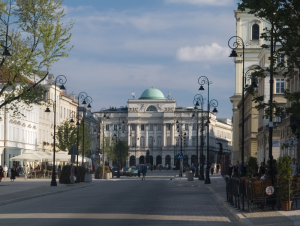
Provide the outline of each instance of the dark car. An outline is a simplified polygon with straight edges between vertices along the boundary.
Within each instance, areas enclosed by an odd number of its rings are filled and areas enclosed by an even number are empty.
[[[132,176],[137,176],[138,174],[138,168],[136,167],[130,167],[127,172],[126,175],[131,177]]]
[[[128,174],[126,174],[129,168],[130,167],[125,167],[121,169],[120,172],[121,177],[122,176],[126,176]]]
[[[118,171],[118,167],[114,167],[113,166],[112,171],[113,176],[117,176]]]

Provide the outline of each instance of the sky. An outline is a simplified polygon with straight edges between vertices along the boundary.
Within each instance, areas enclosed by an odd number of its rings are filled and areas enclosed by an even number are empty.
[[[229,58],[230,50],[227,43],[230,37],[236,34],[235,20],[233,10],[237,8],[237,0],[83,0],[64,0],[64,7],[66,14],[64,21],[74,20],[71,43],[74,47],[69,54],[69,58],[63,58],[52,66],[51,71],[54,75],[65,75],[68,80],[66,84],[67,92],[77,94],[84,91],[93,98],[92,111],[98,111],[103,108],[126,106],[128,99],[132,99],[131,92],[135,92],[136,98],[140,97],[143,91],[151,87],[161,90],[167,98],[169,91],[172,98],[177,101],[177,106],[186,107],[193,105],[194,96],[199,93],[198,79],[202,76],[206,76],[212,83],[210,87],[210,99],[216,99],[219,104],[217,117],[232,119],[232,105],[229,99],[234,93],[235,66],[233,60]],[[202,94],[207,101],[207,86],[203,86],[206,90]]]

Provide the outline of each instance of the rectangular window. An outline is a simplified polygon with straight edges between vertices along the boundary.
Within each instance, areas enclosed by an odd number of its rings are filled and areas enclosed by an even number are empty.
[[[176,146],[179,146],[180,144],[180,139],[178,138],[176,138]]]
[[[143,124],[141,124],[141,130],[144,131],[145,129],[145,125]]]
[[[109,131],[109,125],[106,125],[106,131]]]
[[[197,125],[198,124],[194,123],[192,128],[193,130],[197,130]]]
[[[192,138],[192,146],[196,146],[196,138]]]
[[[122,131],[125,131],[125,125],[122,125]]]
[[[284,55],[282,54],[278,54],[277,57],[277,64],[282,63],[280,62],[284,62]]]
[[[161,147],[162,145],[162,139],[163,138],[159,137],[157,139],[157,147]]]
[[[171,128],[171,124],[166,124],[167,130],[170,130]]]
[[[281,79],[276,79],[276,93],[280,94],[283,93],[284,93],[284,78],[279,78]]]
[[[157,130],[160,131],[162,130],[162,125],[161,124],[157,124]]]
[[[189,125],[187,124],[185,124],[185,130],[189,130]]]
[[[167,146],[171,146],[171,137],[167,137]]]
[[[136,130],[136,125],[132,124],[131,126],[131,130],[134,131]]]
[[[117,129],[117,125],[114,125],[114,129],[112,130],[116,131]]]
[[[149,129],[151,131],[153,131],[153,124],[150,124]]]

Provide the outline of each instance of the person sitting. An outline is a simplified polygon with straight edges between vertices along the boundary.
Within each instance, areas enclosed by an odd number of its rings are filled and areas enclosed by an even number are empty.
[[[38,163],[38,167],[37,165],[36,170],[40,170],[40,167]]]
[[[262,180],[267,180],[267,173],[263,173],[265,174],[259,179]]]

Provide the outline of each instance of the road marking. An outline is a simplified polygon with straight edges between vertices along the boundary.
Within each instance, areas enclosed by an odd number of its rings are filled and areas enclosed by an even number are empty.
[[[151,220],[182,221],[191,221],[212,222],[231,222],[228,217],[210,216],[200,216],[178,215],[175,216],[171,215],[155,215],[133,214],[108,214],[86,213],[44,213],[10,214],[4,213],[6,214],[0,214],[0,219],[110,219],[114,220],[119,219],[129,220],[127,219],[140,220]]]

